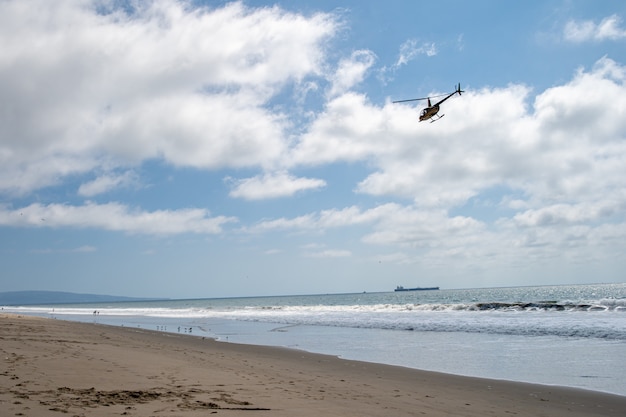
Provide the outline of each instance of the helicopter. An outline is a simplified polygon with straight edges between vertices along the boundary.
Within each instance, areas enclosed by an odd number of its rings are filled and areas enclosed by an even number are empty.
[[[430,122],[432,123],[438,120],[445,115],[437,115],[440,109],[440,105],[445,101],[454,95],[458,93],[460,96],[464,91],[460,88],[460,83],[455,87],[455,91],[451,93],[432,97],[428,97],[393,101],[393,103],[398,103],[414,101],[427,100],[428,106],[421,111],[419,119],[420,122],[431,119]],[[444,97],[444,98],[433,105],[431,103],[431,98]],[[438,117],[433,119],[436,115]]]

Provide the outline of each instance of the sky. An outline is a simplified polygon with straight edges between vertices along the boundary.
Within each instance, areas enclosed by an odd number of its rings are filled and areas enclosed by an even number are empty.
[[[190,298],[389,291],[398,285],[456,288],[624,282],[626,278],[626,5],[625,1],[440,1],[436,2],[357,0],[333,1],[248,1],[0,0],[0,291],[49,290],[145,297]],[[418,122],[423,103],[393,101],[451,93],[458,82],[465,92],[444,102],[436,123]]]

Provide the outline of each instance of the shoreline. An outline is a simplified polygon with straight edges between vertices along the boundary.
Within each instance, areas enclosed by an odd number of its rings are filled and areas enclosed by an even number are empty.
[[[222,342],[197,336],[99,324],[73,322],[22,315],[0,314],[0,348],[4,365],[0,378],[0,414],[29,416],[50,415],[50,411],[80,416],[129,415],[133,416],[168,415],[200,416],[209,413],[233,416],[248,415],[253,412],[274,416],[318,416],[322,413],[331,416],[399,416],[419,415],[442,416],[474,416],[514,414],[521,416],[623,416],[626,412],[626,397],[581,389],[461,376],[382,364],[349,360],[294,349]]]

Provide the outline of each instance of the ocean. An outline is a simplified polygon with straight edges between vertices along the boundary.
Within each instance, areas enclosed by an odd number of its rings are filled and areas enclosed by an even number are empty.
[[[78,321],[133,327],[214,338],[226,342],[279,346],[339,356],[346,359],[361,360],[462,375],[573,387],[626,395],[626,284],[610,284],[468,289],[448,289],[425,291],[208,299],[18,307],[3,307],[4,311]]]

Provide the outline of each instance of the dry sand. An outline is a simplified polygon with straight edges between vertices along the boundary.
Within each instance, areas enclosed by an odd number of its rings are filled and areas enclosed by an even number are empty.
[[[0,416],[203,416],[215,414],[225,416],[481,416],[626,416],[626,397],[573,389],[455,376],[391,366],[344,360],[295,350],[224,343],[192,336],[13,315],[0,315]]]

